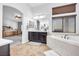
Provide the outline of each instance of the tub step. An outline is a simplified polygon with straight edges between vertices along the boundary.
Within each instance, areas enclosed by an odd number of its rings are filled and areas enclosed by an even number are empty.
[[[56,52],[52,50],[49,50],[44,52],[45,56],[59,56]]]

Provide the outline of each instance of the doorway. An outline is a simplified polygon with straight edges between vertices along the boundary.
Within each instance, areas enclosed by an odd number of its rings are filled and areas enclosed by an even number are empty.
[[[12,42],[13,46],[15,44],[21,44],[22,40],[22,32],[21,28],[22,24],[22,15],[23,15],[20,11],[15,8],[8,6],[4,5],[3,8],[3,27],[2,34],[4,39],[13,40],[13,44]]]

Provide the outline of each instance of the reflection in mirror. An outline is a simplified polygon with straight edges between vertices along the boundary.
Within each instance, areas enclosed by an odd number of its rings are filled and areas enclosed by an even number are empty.
[[[37,20],[37,30],[39,30],[40,26],[40,22],[41,21]]]

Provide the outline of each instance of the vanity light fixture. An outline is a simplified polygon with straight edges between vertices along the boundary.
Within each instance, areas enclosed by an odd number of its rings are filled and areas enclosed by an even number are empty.
[[[45,18],[45,15],[41,15],[33,17],[35,19],[41,19]]]
[[[20,20],[22,17],[21,15],[17,14],[16,13],[15,18],[16,20]]]
[[[17,16],[16,14],[15,19],[17,20],[23,18],[21,16]]]
[[[41,20],[42,19],[45,18],[45,15],[41,15],[43,16],[39,16]]]
[[[35,16],[35,17],[32,18],[34,19],[39,19],[39,16]]]

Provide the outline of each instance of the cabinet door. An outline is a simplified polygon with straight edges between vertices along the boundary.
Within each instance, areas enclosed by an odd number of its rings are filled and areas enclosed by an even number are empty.
[[[32,41],[38,42],[36,41],[38,41],[38,33],[36,32],[32,32],[33,35],[31,36],[33,36]]]
[[[0,56],[10,56],[10,44],[6,44],[8,45],[1,46],[0,49]]]
[[[32,41],[31,36],[32,36],[30,31],[29,33],[28,31],[28,40],[31,41]]]
[[[41,33],[40,34],[40,39],[42,43],[46,43],[47,35],[48,34],[43,32]]]
[[[29,32],[29,36],[27,37],[29,37],[29,41],[34,41],[35,42],[36,41],[37,43],[38,37],[38,33],[36,32]]]

